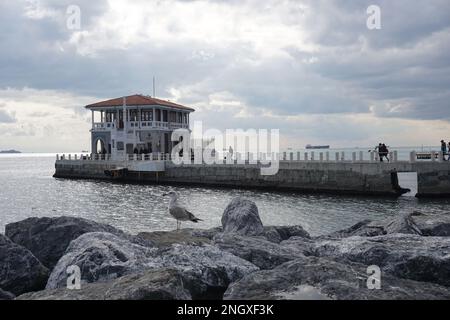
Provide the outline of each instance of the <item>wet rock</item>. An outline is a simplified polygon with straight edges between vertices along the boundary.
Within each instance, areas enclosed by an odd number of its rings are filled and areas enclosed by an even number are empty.
[[[415,212],[412,217],[415,223],[420,230],[423,236],[435,236],[450,237],[450,215],[436,215],[432,214],[426,215]]]
[[[171,268],[184,272],[193,279],[191,283],[197,287],[190,292],[197,297],[215,294],[220,296],[229,284],[249,273],[259,270],[255,265],[238,257],[210,245],[199,246],[174,244],[169,247],[157,248],[144,247],[112,234],[106,233],[89,233],[81,236],[72,242],[68,248],[65,255],[61,258],[51,274],[46,289],[52,289],[65,286],[66,282],[66,271],[68,266],[75,265],[80,266],[82,282],[92,283],[93,282],[110,280],[125,275],[152,269]]]
[[[31,218],[18,222],[8,224],[5,229],[5,234],[14,242],[28,249],[49,269],[53,268],[64,253],[70,242],[85,233],[92,232],[107,232],[125,236],[124,232],[111,226],[80,218],[63,216],[54,218]]]
[[[310,238],[309,233],[304,230],[302,226],[270,226],[264,227],[264,230],[262,234],[266,239],[272,242],[279,243],[292,237],[297,236],[306,238]]]
[[[222,222],[223,232],[228,233],[233,232],[248,236],[255,235],[259,235],[264,232],[264,228],[260,218],[256,204],[252,201],[245,199],[241,197],[237,197],[232,200],[228,205],[225,210],[222,217]]]
[[[16,295],[26,292],[44,289],[49,273],[48,269],[40,263],[40,261],[27,249],[14,243],[8,238],[5,236],[0,234],[0,287],[4,290],[8,291]]]
[[[416,224],[413,218],[413,213],[408,213],[406,214],[398,214],[398,215],[377,221],[365,220],[358,223],[346,229],[325,236],[317,237],[320,238],[342,238],[354,236],[359,236],[370,237],[397,233],[422,235],[420,228]]]
[[[367,289],[368,274],[365,266],[355,263],[343,264],[338,262],[316,257],[305,257],[285,263],[272,270],[264,270],[253,273],[230,285],[224,295],[224,300],[286,300],[290,299],[299,300],[369,300],[426,299],[450,299],[450,292],[447,288],[438,285],[407,280],[397,278],[389,274],[383,274],[381,281],[381,290]]]
[[[420,281],[430,282],[446,286],[450,286],[450,238],[444,237],[426,237],[408,234],[390,234],[390,235],[371,237],[360,237],[358,236],[340,239],[319,240],[313,243],[309,243],[306,254],[317,256],[330,258],[344,262],[348,261],[361,263],[367,265],[378,265],[384,272],[389,272],[398,277]],[[292,246],[296,245],[305,248],[305,242],[301,238],[285,241],[281,244]]]
[[[9,292],[5,291],[0,288],[0,300],[13,300],[15,297],[15,295]]]
[[[303,251],[297,247],[285,247],[267,240],[263,237],[246,237],[233,233],[220,233],[214,239],[214,245],[221,249],[248,261],[262,269],[271,269],[286,262],[303,256]]]
[[[180,271],[169,269],[156,269],[121,277],[107,282],[91,283],[83,284],[80,290],[70,290],[66,288],[50,289],[38,292],[30,293],[19,296],[17,300],[189,300],[193,298],[186,285],[189,281]]]

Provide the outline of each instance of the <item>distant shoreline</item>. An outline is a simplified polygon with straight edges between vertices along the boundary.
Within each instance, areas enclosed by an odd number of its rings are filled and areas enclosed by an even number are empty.
[[[0,150],[0,154],[18,154],[22,153],[22,152],[15,150]]]

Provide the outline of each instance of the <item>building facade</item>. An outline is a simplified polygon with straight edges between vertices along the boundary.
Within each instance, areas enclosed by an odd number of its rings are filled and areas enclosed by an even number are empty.
[[[85,107],[92,112],[91,147],[92,153],[96,154],[111,154],[111,157],[119,159],[127,154],[140,153],[140,154],[159,153],[170,153],[174,144],[171,140],[171,135],[174,130],[182,128],[189,129],[189,117],[190,113],[195,111],[194,109],[171,102],[142,95],[134,95],[125,97],[113,99],[92,104]]]

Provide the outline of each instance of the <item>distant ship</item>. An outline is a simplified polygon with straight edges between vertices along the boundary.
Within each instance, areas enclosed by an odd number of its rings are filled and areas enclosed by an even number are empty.
[[[330,146],[328,145],[318,145],[316,146],[308,144],[307,146],[306,144],[306,149],[330,149]]]

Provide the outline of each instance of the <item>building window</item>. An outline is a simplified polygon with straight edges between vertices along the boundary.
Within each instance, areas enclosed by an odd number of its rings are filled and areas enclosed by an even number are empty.
[[[122,151],[124,150],[124,142],[122,141],[117,141],[117,150]]]
[[[143,121],[153,121],[153,110],[142,110],[141,115],[142,122]]]
[[[138,121],[138,110],[134,109],[135,110],[130,110],[130,121]]]

